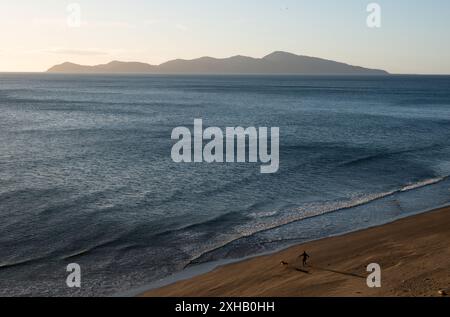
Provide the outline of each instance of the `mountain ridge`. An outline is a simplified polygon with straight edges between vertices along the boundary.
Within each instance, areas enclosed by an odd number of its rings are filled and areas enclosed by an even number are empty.
[[[387,71],[379,69],[373,69],[320,58],[301,55],[280,51],[276,51],[261,58],[257,58],[241,55],[237,55],[226,58],[217,58],[206,56],[190,60],[184,59],[176,59],[165,62],[159,65],[155,65],[139,62],[129,62],[113,61],[109,63],[91,66],[75,64],[76,63],[66,62],[52,67],[47,70],[48,73],[134,73],[157,74],[287,74],[310,75],[385,75],[389,74]]]

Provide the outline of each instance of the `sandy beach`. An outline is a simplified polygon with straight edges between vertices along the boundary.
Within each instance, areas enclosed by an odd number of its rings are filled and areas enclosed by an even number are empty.
[[[220,267],[211,272],[161,288],[146,292],[142,296],[153,297],[168,296],[245,297],[252,296],[259,297],[268,296],[281,297],[350,296],[442,296],[438,291],[443,290],[448,293],[450,286],[450,207],[407,218],[388,224],[337,237],[328,238],[292,247],[272,255],[262,256]],[[368,288],[366,281],[368,275],[367,264],[378,263],[382,270],[381,280],[382,288]],[[299,257],[305,250],[310,256],[309,265],[304,268]]]

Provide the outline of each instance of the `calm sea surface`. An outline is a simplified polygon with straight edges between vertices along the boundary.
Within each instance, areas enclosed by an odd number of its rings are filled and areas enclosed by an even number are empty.
[[[196,263],[241,257],[277,249],[290,244],[337,234],[391,221],[398,218],[450,203],[450,77],[415,76],[369,77],[183,76],[114,76],[27,74],[0,74],[0,295],[112,295],[145,285]],[[171,158],[171,131],[178,126],[192,127],[195,118],[203,119],[204,126],[231,127],[280,127],[280,171],[276,174],[260,174],[259,164],[175,164]],[[82,267],[82,289],[75,290],[66,287],[66,265],[77,262]]]

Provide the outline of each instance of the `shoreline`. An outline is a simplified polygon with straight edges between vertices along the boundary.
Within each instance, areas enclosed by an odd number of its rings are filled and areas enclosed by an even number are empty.
[[[446,206],[404,217],[382,225],[377,225],[351,232],[298,244],[282,249],[240,259],[216,261],[193,266],[173,275],[141,288],[128,292],[128,296],[162,297],[233,296],[241,297],[254,296],[271,296],[275,297],[294,296],[439,296],[439,290],[447,290],[450,286],[450,228],[450,207]],[[360,261],[354,258],[355,252],[350,251],[358,249],[355,258],[379,258],[386,284],[381,289],[369,289],[366,284],[367,273],[366,266],[377,261]],[[312,255],[311,266],[304,270],[299,263],[298,255],[302,253],[304,248]],[[439,248],[439,252],[427,254],[424,259],[416,258],[410,263],[398,261],[428,249]],[[417,269],[415,274],[411,271],[410,265],[418,265],[424,269]],[[392,276],[405,276],[404,280],[394,282]],[[376,250],[371,253],[360,249],[364,246]],[[423,277],[422,286],[416,279],[419,274]],[[340,287],[324,289],[324,285],[335,285]],[[394,269],[401,264],[405,265],[404,269]],[[417,239],[408,242],[414,233]],[[429,241],[425,245],[418,243],[423,240]],[[377,240],[384,249],[377,248]],[[389,259],[385,253],[394,255]],[[390,271],[400,271],[393,275]],[[283,266],[281,262],[288,262]]]

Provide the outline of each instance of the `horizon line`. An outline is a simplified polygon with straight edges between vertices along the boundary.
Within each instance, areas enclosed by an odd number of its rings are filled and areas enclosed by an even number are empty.
[[[339,77],[378,77],[401,76],[450,76],[450,73],[390,73],[378,75],[352,74],[299,74],[285,73],[273,74],[269,73],[265,74],[239,73],[234,74],[230,73],[205,74],[201,73],[196,74],[182,73],[145,73],[139,72],[119,73],[94,73],[96,72],[88,73],[62,72],[56,73],[45,71],[6,71],[0,70],[0,74],[37,74],[60,75],[85,75],[90,76],[99,75],[108,76],[129,75],[152,76],[299,76],[322,77],[336,76]],[[84,66],[91,66],[89,65],[81,65]],[[97,65],[103,65],[102,63]]]
[[[300,54],[279,50],[275,50],[268,54],[266,54],[261,57],[255,57],[248,55],[238,54],[225,57],[216,57],[205,55],[195,58],[180,58],[169,59],[158,64],[136,60],[122,60],[113,58],[108,62],[93,64],[89,64],[77,63],[67,60],[61,63],[51,65],[44,70],[38,71],[6,71],[0,70],[0,74],[31,74],[52,73],[48,71],[53,67],[68,64],[72,64],[77,66],[90,67],[94,67],[108,65],[115,62],[120,63],[138,63],[150,66],[157,67],[173,61],[192,61],[207,58],[218,60],[224,60],[238,57],[261,60],[274,54],[279,53],[301,57],[305,57],[340,63],[352,66],[376,70],[380,70],[385,72],[388,74],[376,75],[366,75],[369,76],[387,76],[391,75],[402,76],[449,76],[450,73],[394,73],[384,69],[378,68],[373,68],[370,66],[360,66],[332,59]],[[111,72],[94,72],[90,73],[64,72],[60,72],[60,74],[82,74],[93,75],[97,74],[110,75],[131,74],[150,75],[256,75],[285,75],[296,76],[296,73],[281,73],[277,74],[273,73],[262,74],[254,73],[229,73],[205,74],[201,73],[197,74],[178,73],[161,73],[157,74],[137,72],[119,72],[115,73]],[[332,76],[332,74],[297,74],[303,76]],[[360,74],[334,74],[338,76],[365,76]]]

